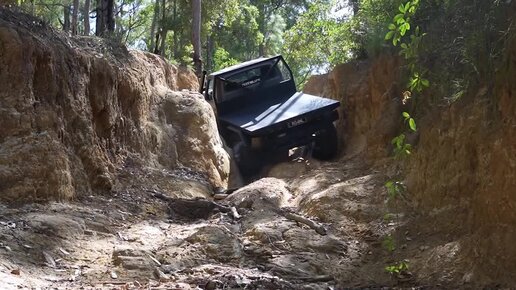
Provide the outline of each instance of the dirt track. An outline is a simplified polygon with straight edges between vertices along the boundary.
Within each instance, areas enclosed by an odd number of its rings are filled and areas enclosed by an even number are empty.
[[[167,64],[165,60],[149,53],[133,52],[94,38],[70,38],[56,32],[31,17],[0,9],[0,37],[6,53],[1,55],[0,80],[11,88],[0,91],[0,198],[6,203],[0,204],[0,289],[40,287],[84,288],[173,288],[319,289],[357,287],[495,288],[514,285],[516,264],[514,199],[515,177],[515,83],[516,37],[507,45],[507,63],[492,91],[481,87],[475,96],[422,118],[414,137],[415,150],[403,172],[391,164],[389,144],[402,127],[400,61],[391,55],[340,65],[328,74],[312,78],[311,93],[340,100],[343,105],[337,125],[347,156],[333,163],[293,162],[276,166],[263,176],[275,177],[245,187],[220,203],[235,206],[242,218],[236,220],[229,213],[211,212],[204,218],[184,218],[190,211],[180,206],[170,206],[154,196],[161,193],[173,198],[210,198],[214,187],[224,187],[230,166],[220,142],[212,112],[199,95],[178,90],[197,90],[196,77],[190,72]],[[386,205],[385,181],[394,176],[403,179],[409,190],[405,197]],[[324,236],[279,214],[279,210],[298,214],[323,225],[328,234]],[[408,268],[399,275],[387,274],[385,267],[407,261]],[[60,199],[66,203],[32,204]]]
[[[341,289],[347,287],[427,286],[429,272],[413,273],[412,267],[432,255],[431,235],[411,231],[406,214],[387,222],[383,218],[386,211],[383,183],[386,177],[377,170],[364,168],[360,158],[330,163],[308,165],[306,161],[279,165],[269,171],[275,176],[279,172],[298,175],[292,178],[266,178],[238,190],[220,203],[235,206],[242,217],[236,220],[230,213],[212,212],[207,219],[187,218],[179,207],[171,211],[166,202],[155,197],[160,185],[147,182],[153,173],[127,168],[118,177],[123,181],[131,172],[132,179],[144,181],[137,186],[133,184],[109,196],[92,196],[70,203],[53,203],[46,205],[26,205],[22,207],[3,207],[0,229],[2,244],[0,251],[0,278],[9,288],[26,287],[58,287],[67,288],[94,287],[124,289],[150,288],[155,289],[284,289]],[[323,225],[329,234],[321,235],[305,225],[291,221],[278,214],[271,206],[295,212]],[[177,193],[190,197],[194,189],[202,196],[202,185],[195,189],[196,181],[187,181],[186,174],[167,174],[186,186]],[[411,257],[409,270],[398,276],[387,274],[384,266]],[[396,238],[396,249],[393,253],[385,249],[384,236],[391,232]]]

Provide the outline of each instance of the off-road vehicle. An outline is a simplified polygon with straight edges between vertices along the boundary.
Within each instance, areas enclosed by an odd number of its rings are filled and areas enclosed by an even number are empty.
[[[296,87],[291,70],[281,55],[272,57],[256,59],[226,68],[203,77],[201,89],[206,99],[215,107],[220,135],[228,147],[232,148],[235,161],[243,175],[251,175],[256,173],[264,164],[273,160],[278,156],[288,155],[288,149],[305,145],[312,145],[312,157],[325,160],[334,157],[337,151],[337,141],[336,130],[333,123],[338,117],[337,108],[341,104],[337,101],[296,91]]]

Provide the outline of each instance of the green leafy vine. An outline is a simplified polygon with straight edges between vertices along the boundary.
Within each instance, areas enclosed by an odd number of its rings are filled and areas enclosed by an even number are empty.
[[[422,33],[419,26],[413,28],[410,21],[417,11],[420,1],[418,0],[411,0],[401,4],[398,8],[398,12],[388,26],[389,30],[385,36],[385,40],[392,42],[392,45],[400,48],[399,54],[405,58],[409,74],[409,78],[406,89],[403,93],[402,102],[404,106],[415,94],[421,94],[424,90],[430,86],[429,80],[425,78],[427,71],[420,67],[418,60],[418,56],[421,49],[422,40],[426,33]],[[394,157],[397,159],[404,159],[411,155],[412,146],[407,140],[406,133],[402,133],[392,139]],[[385,183],[388,203],[402,196],[406,189],[402,181],[396,180],[390,180]],[[394,264],[385,266],[385,270],[392,275],[400,275],[403,271],[408,271],[408,261],[404,260]],[[408,111],[403,111],[402,116],[409,132],[416,132],[418,128],[415,120]],[[391,253],[396,249],[395,245],[395,241],[390,233],[384,238],[383,245]],[[384,216],[395,216],[394,214],[388,213]]]

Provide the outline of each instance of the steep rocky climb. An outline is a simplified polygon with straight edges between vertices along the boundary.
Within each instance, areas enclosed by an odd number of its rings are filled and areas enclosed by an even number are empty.
[[[400,60],[391,56],[339,65],[329,74],[310,79],[305,91],[338,99],[343,104],[338,127],[342,154],[333,162],[320,162],[302,155],[264,170],[264,177],[225,196],[213,196],[215,187],[227,185],[230,163],[219,139],[212,110],[196,91],[196,77],[186,69],[174,67],[156,55],[133,51],[90,37],[67,38],[29,16],[0,9],[0,201],[0,281],[3,289],[33,288],[172,289],[325,289],[413,287],[420,288],[473,288],[514,286],[513,206],[515,150],[514,69],[516,48],[514,38],[507,49],[506,63],[494,86],[480,89],[477,94],[445,109],[433,112],[422,119],[413,158],[406,164],[392,163],[388,143],[401,128]],[[405,168],[408,193],[395,203],[386,203],[385,182]],[[384,269],[403,261],[409,268],[392,275]]]
[[[219,203],[235,207],[240,216],[214,211],[211,215],[193,219],[167,210],[170,204],[155,196],[158,191],[146,188],[130,193],[122,192],[107,196],[90,196],[71,203],[31,204],[16,208],[3,207],[0,234],[2,238],[2,281],[13,287],[19,285],[27,287],[115,287],[125,285],[130,289],[149,286],[158,289],[217,289],[221,288],[272,289],[327,289],[336,285],[361,286],[385,286],[393,283],[378,258],[382,250],[377,241],[384,229],[380,226],[382,199],[382,177],[361,165],[360,160],[349,160],[344,164],[308,165],[304,163],[292,163],[291,167],[311,168],[305,174],[293,179],[264,178],[236,191]],[[278,213],[278,209],[304,216],[325,228],[325,233],[319,233],[302,223],[295,222]]]
[[[383,269],[383,263],[375,259],[376,251],[365,240],[376,241],[382,230],[379,225],[383,177],[364,166],[359,157],[329,164],[298,162],[285,163],[270,169],[271,178],[259,180],[218,202],[234,211],[209,210],[203,215],[191,215],[186,202],[169,202],[174,199],[191,198],[194,205],[206,204],[197,199],[210,196],[215,186],[224,186],[227,179],[227,157],[221,150],[211,109],[196,93],[176,91],[197,88],[190,72],[175,68],[154,55],[131,51],[94,38],[67,38],[25,15],[0,10],[2,78],[10,87],[2,92],[1,161],[1,198],[5,201],[17,201],[1,208],[0,278],[6,287],[123,287],[200,288],[323,289],[340,285],[361,286],[384,286],[396,283]],[[299,172],[298,176],[281,176],[286,172]],[[51,201],[42,205],[26,201]]]

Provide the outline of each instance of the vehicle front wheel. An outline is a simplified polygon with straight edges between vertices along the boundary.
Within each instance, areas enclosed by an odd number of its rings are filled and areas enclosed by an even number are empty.
[[[260,162],[260,158],[258,157],[258,153],[253,150],[243,142],[239,142],[233,146],[233,152],[236,163],[241,173],[245,179],[247,179],[252,176],[258,174],[261,168],[262,163]]]
[[[336,156],[338,149],[338,145],[337,132],[335,127],[332,123],[325,128],[318,132],[315,138],[314,147],[312,152],[312,156],[317,159],[324,160],[328,160]]]

